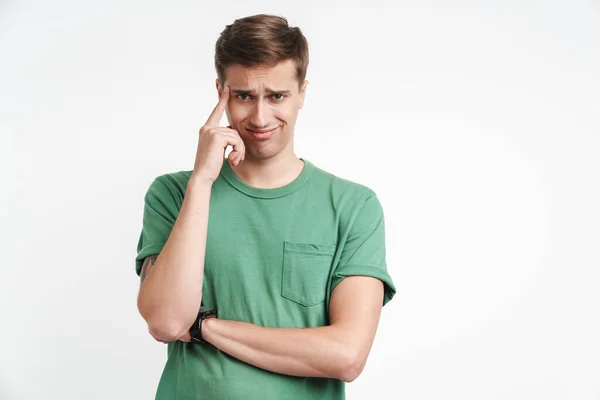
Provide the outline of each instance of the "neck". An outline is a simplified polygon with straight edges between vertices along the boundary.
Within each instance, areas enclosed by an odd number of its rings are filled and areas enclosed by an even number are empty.
[[[304,166],[304,162],[297,157],[293,152],[286,154],[280,154],[269,159],[254,159],[247,156],[246,159],[237,166],[232,167],[233,172],[243,181],[249,185],[257,188],[270,189],[282,187],[294,181],[300,174]]]

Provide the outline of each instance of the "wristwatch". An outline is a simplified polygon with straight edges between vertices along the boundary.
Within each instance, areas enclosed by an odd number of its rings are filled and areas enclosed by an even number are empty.
[[[191,342],[198,343],[207,343],[202,337],[202,331],[201,329],[203,320],[209,318],[216,317],[216,308],[212,308],[201,306],[197,317],[193,324],[190,328],[189,331],[191,338]]]

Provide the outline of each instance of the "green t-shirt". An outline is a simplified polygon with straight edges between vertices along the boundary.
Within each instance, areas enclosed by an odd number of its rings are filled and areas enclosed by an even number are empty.
[[[219,318],[247,322],[266,327],[315,327],[328,325],[330,294],[344,277],[354,275],[373,276],[383,281],[385,289],[383,306],[395,295],[395,288],[386,268],[383,211],[375,193],[366,187],[337,177],[318,168],[305,159],[302,173],[291,184],[275,189],[261,189],[250,186],[238,178],[225,160],[221,173],[213,185],[211,193],[202,300],[205,306],[217,306]],[[345,399],[345,383],[336,379],[288,376],[260,369],[230,356],[209,344],[198,344],[178,341],[168,344],[168,357],[157,390],[156,399],[274,400]],[[150,186],[144,200],[143,226],[137,248],[136,271],[139,276],[144,257],[161,252],[177,217],[192,171],[181,171],[157,177]]]

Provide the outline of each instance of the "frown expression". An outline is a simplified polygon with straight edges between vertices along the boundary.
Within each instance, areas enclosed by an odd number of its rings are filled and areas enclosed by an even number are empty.
[[[305,91],[308,81],[304,81],[302,85],[298,85],[295,62],[288,60],[271,67],[262,66],[252,67],[245,67],[236,64],[228,67],[225,71],[225,85],[229,87],[231,91],[226,113],[230,126],[239,133],[246,147],[246,159],[267,159],[286,152],[293,153],[293,141],[294,129],[298,114],[304,103]],[[222,89],[217,81],[217,88],[220,94]]]

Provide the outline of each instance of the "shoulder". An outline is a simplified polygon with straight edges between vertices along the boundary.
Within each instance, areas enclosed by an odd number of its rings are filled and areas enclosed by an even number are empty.
[[[316,181],[325,186],[330,191],[332,198],[335,202],[349,203],[353,205],[361,205],[370,198],[377,198],[375,191],[365,184],[337,175],[315,166],[314,169],[314,176],[317,178]]]
[[[165,173],[155,177],[150,184],[146,193],[146,199],[157,198],[170,198],[182,200],[185,194],[192,171],[186,171],[180,171]]]
[[[190,179],[192,171],[185,170],[185,171],[170,172],[159,175],[154,178],[153,184],[169,186],[176,187],[186,187]]]
[[[329,204],[336,215],[340,228],[343,232],[349,229],[363,229],[360,227],[383,219],[383,210],[381,204],[377,195],[373,189],[365,184],[337,175],[315,166],[314,173],[314,183],[317,187],[313,186],[311,192],[313,197],[315,191],[326,194],[326,199],[323,200]]]

